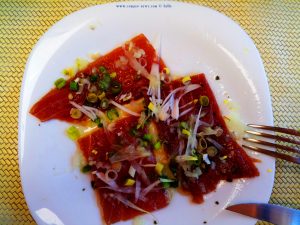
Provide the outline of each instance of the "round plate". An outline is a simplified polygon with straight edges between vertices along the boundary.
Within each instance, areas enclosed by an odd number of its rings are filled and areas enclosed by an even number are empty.
[[[222,110],[226,109],[223,100],[229,96],[239,107],[239,112],[245,122],[264,124],[273,124],[269,89],[261,58],[251,39],[237,24],[227,17],[211,9],[190,4],[171,2],[132,2],[130,3],[116,3],[96,6],[78,11],[64,18],[47,31],[34,48],[27,62],[22,88],[19,119],[19,159],[23,189],[30,211],[38,224],[75,225],[101,225],[102,221],[88,177],[72,166],[72,158],[76,149],[76,145],[64,135],[64,130],[70,125],[55,120],[40,124],[28,111],[33,104],[53,87],[53,82],[60,76],[63,69],[71,65],[77,57],[85,58],[90,53],[106,53],[139,33],[144,33],[153,44],[159,35],[161,39],[161,55],[173,74],[185,74],[205,72]],[[231,183],[221,182],[216,191],[207,195],[203,204],[192,204],[186,197],[175,194],[169,206],[154,213],[161,225],[201,224],[205,221],[210,224],[240,224],[247,225],[254,224],[255,220],[225,210],[225,206],[237,203],[258,202],[267,202],[271,194],[274,178],[274,160],[266,156],[249,152],[250,155],[261,160],[257,165],[261,175],[253,179],[241,179]],[[152,220],[144,216],[144,224],[152,224]],[[131,220],[117,224],[132,224]],[[221,78],[218,82],[214,79],[216,74]],[[266,172],[269,168],[273,172]],[[214,204],[218,201],[219,205]]]

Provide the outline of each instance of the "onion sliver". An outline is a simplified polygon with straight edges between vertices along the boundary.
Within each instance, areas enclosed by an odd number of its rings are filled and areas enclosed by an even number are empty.
[[[145,196],[154,189],[157,185],[161,183],[161,182],[162,181],[158,180],[149,185],[142,191],[141,195],[144,196]]]
[[[146,213],[152,216],[155,221],[157,221],[156,217],[150,212],[143,209],[139,207],[122,196],[123,195],[117,194],[109,194],[109,196],[116,199],[125,205],[131,208],[141,212]]]
[[[125,107],[126,106],[121,105],[116,102],[112,100],[109,101],[109,102],[118,108],[122,110],[131,115],[138,117],[140,116],[140,114],[132,111]]]
[[[91,111],[76,103],[77,102],[70,101],[70,104],[79,110],[84,114],[90,118],[90,119],[95,120],[97,117],[95,113]]]
[[[105,173],[105,177],[107,181],[115,181],[117,179],[118,175],[118,174],[115,170],[111,169],[107,170]]]
[[[101,172],[96,172],[96,174],[97,178],[98,178],[109,186],[113,188],[118,188],[118,186],[115,181],[111,180],[107,180],[105,174]]]

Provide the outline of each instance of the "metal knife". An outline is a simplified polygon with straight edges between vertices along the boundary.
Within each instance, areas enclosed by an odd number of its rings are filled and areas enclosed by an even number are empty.
[[[270,222],[277,225],[300,225],[300,210],[293,209],[281,206],[269,204],[261,204],[251,203],[249,204],[239,204],[230,206],[226,208],[228,210],[261,220],[265,221]]]

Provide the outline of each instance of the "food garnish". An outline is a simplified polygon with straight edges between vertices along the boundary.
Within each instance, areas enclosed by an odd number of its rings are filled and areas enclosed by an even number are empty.
[[[251,159],[238,144],[228,129],[222,116],[216,100],[204,74],[189,75],[179,79],[174,79],[169,69],[145,36],[141,34],[120,47],[90,63],[80,60],[76,61],[77,69],[75,74],[71,77],[72,71],[64,70],[65,74],[70,76],[69,81],[62,78],[55,81],[55,87],[31,108],[30,113],[43,121],[57,119],[87,127],[93,127],[90,132],[82,133],[73,125],[66,131],[69,138],[75,140],[84,156],[86,163],[80,170],[84,173],[89,174],[100,206],[103,219],[106,224],[110,224],[130,219],[142,214],[150,214],[157,224],[157,220],[151,213],[167,206],[171,201],[169,192],[171,188],[178,188],[187,193],[195,203],[202,203],[204,195],[215,190],[220,180],[231,180],[241,178],[250,178],[260,175]]]

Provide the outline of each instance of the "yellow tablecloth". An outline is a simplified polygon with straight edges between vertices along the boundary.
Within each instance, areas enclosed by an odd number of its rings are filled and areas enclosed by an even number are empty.
[[[35,0],[0,0],[0,7],[0,221],[0,225],[23,224],[35,224],[27,208],[21,188],[18,164],[17,148],[18,101],[25,63],[32,48],[43,33],[53,24],[65,16],[77,10],[90,6],[109,2],[110,1],[82,0]],[[187,1],[213,8],[232,18],[249,34],[254,41],[262,57],[269,82],[273,104],[273,108],[275,124],[281,126],[299,128],[300,124],[299,112],[300,108],[300,81],[300,32],[300,0],[222,0],[218,1],[204,0],[202,1]],[[300,209],[300,167],[283,161],[278,160],[276,164],[276,179],[270,202]],[[259,224],[267,224],[260,221]]]

